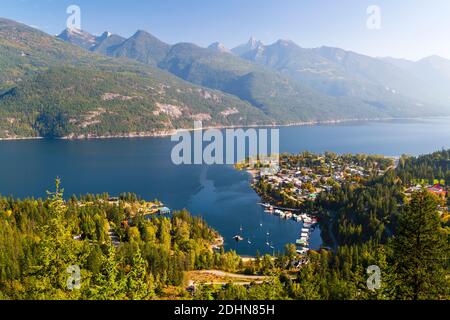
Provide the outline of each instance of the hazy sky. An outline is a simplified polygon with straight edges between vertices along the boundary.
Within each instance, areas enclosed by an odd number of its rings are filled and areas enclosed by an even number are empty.
[[[374,56],[391,56],[416,60],[431,55],[436,54],[450,59],[450,0],[444,0],[313,0],[69,0],[0,0],[0,17],[10,18],[33,26],[55,35],[65,28],[68,15],[65,11],[69,5],[75,4],[81,8],[81,28],[97,35],[106,30],[129,37],[138,29],[143,29],[169,43],[185,41],[207,46],[212,42],[219,41],[230,47],[246,42],[251,35],[267,44],[274,42],[278,39],[289,39],[304,47],[335,46]],[[372,30],[367,27],[367,8],[372,5],[377,5],[381,10],[381,30]]]

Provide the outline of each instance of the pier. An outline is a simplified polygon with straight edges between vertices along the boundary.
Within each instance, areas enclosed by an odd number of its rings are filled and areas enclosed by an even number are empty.
[[[285,208],[277,206],[264,203],[257,203],[260,205],[264,207],[265,208],[273,208],[274,210],[278,210],[294,212],[300,212],[301,210],[302,209],[297,209]]]

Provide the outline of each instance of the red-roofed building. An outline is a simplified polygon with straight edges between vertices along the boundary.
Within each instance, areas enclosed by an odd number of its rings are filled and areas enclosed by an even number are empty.
[[[431,187],[427,188],[428,191],[439,196],[439,197],[444,198],[447,196],[447,192],[444,187],[439,184],[437,184]]]

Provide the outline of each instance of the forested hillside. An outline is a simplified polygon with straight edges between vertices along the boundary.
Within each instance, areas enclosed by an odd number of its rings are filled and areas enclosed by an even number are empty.
[[[273,122],[260,110],[233,96],[217,91],[190,84],[161,70],[135,62],[109,58],[86,51],[24,25],[0,18],[0,116],[2,120],[0,126],[0,138],[34,137],[39,136],[53,137],[70,136],[97,136],[124,135],[141,133],[152,134],[177,128],[193,128],[193,120],[202,120],[206,126],[216,126],[260,124]]]
[[[216,126],[260,124],[269,123],[268,119],[262,112],[235,98],[213,91],[180,83],[169,77],[162,84],[160,79],[132,73],[119,74],[107,71],[98,71],[85,68],[61,67],[51,67],[46,70],[22,80],[19,85],[4,92],[0,97],[0,115],[7,120],[0,124],[0,131],[7,137],[21,136],[62,137],[87,137],[112,136],[145,133],[149,134],[163,132],[178,128],[192,128],[194,120],[202,120],[205,126]]]

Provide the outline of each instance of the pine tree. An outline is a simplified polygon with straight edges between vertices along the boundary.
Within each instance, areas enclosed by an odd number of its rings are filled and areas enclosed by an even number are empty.
[[[120,262],[117,256],[115,248],[111,245],[108,251],[108,256],[104,259],[103,263],[102,272],[95,276],[95,285],[87,291],[89,291],[88,295],[90,299],[97,300],[112,300],[110,299],[120,300],[125,298],[126,290],[126,285],[125,278],[121,276],[120,267]]]
[[[438,299],[443,298],[448,287],[448,272],[445,268],[448,256],[449,244],[446,236],[442,234],[440,227],[440,220],[437,211],[437,200],[435,196],[425,190],[413,194],[411,201],[399,216],[398,231],[392,242],[393,250],[393,281],[391,285],[395,299]]]
[[[77,242],[72,239],[70,230],[68,224],[65,220],[65,215],[67,208],[63,198],[63,189],[60,188],[60,180],[56,178],[56,187],[55,192],[48,192],[48,207],[50,215],[49,219],[46,224],[42,227],[41,234],[41,238],[38,244],[38,255],[37,259],[38,265],[34,267],[30,275],[35,279],[35,287],[32,294],[36,298],[64,299],[70,295],[71,291],[66,282],[70,276],[67,271],[69,267],[81,265],[83,261],[80,251],[81,247]]]
[[[292,293],[294,298],[298,300],[318,300],[322,298],[319,293],[320,287],[319,283],[321,279],[318,279],[315,273],[315,269],[316,265],[312,263],[308,263],[307,265],[302,268],[298,275],[298,283],[294,283],[292,287]]]
[[[147,265],[141,254],[141,251],[138,249],[134,255],[131,270],[126,276],[127,282],[127,292],[129,293],[130,299],[135,300],[143,300],[148,298],[152,296],[152,291],[149,285],[149,282],[147,278]]]

